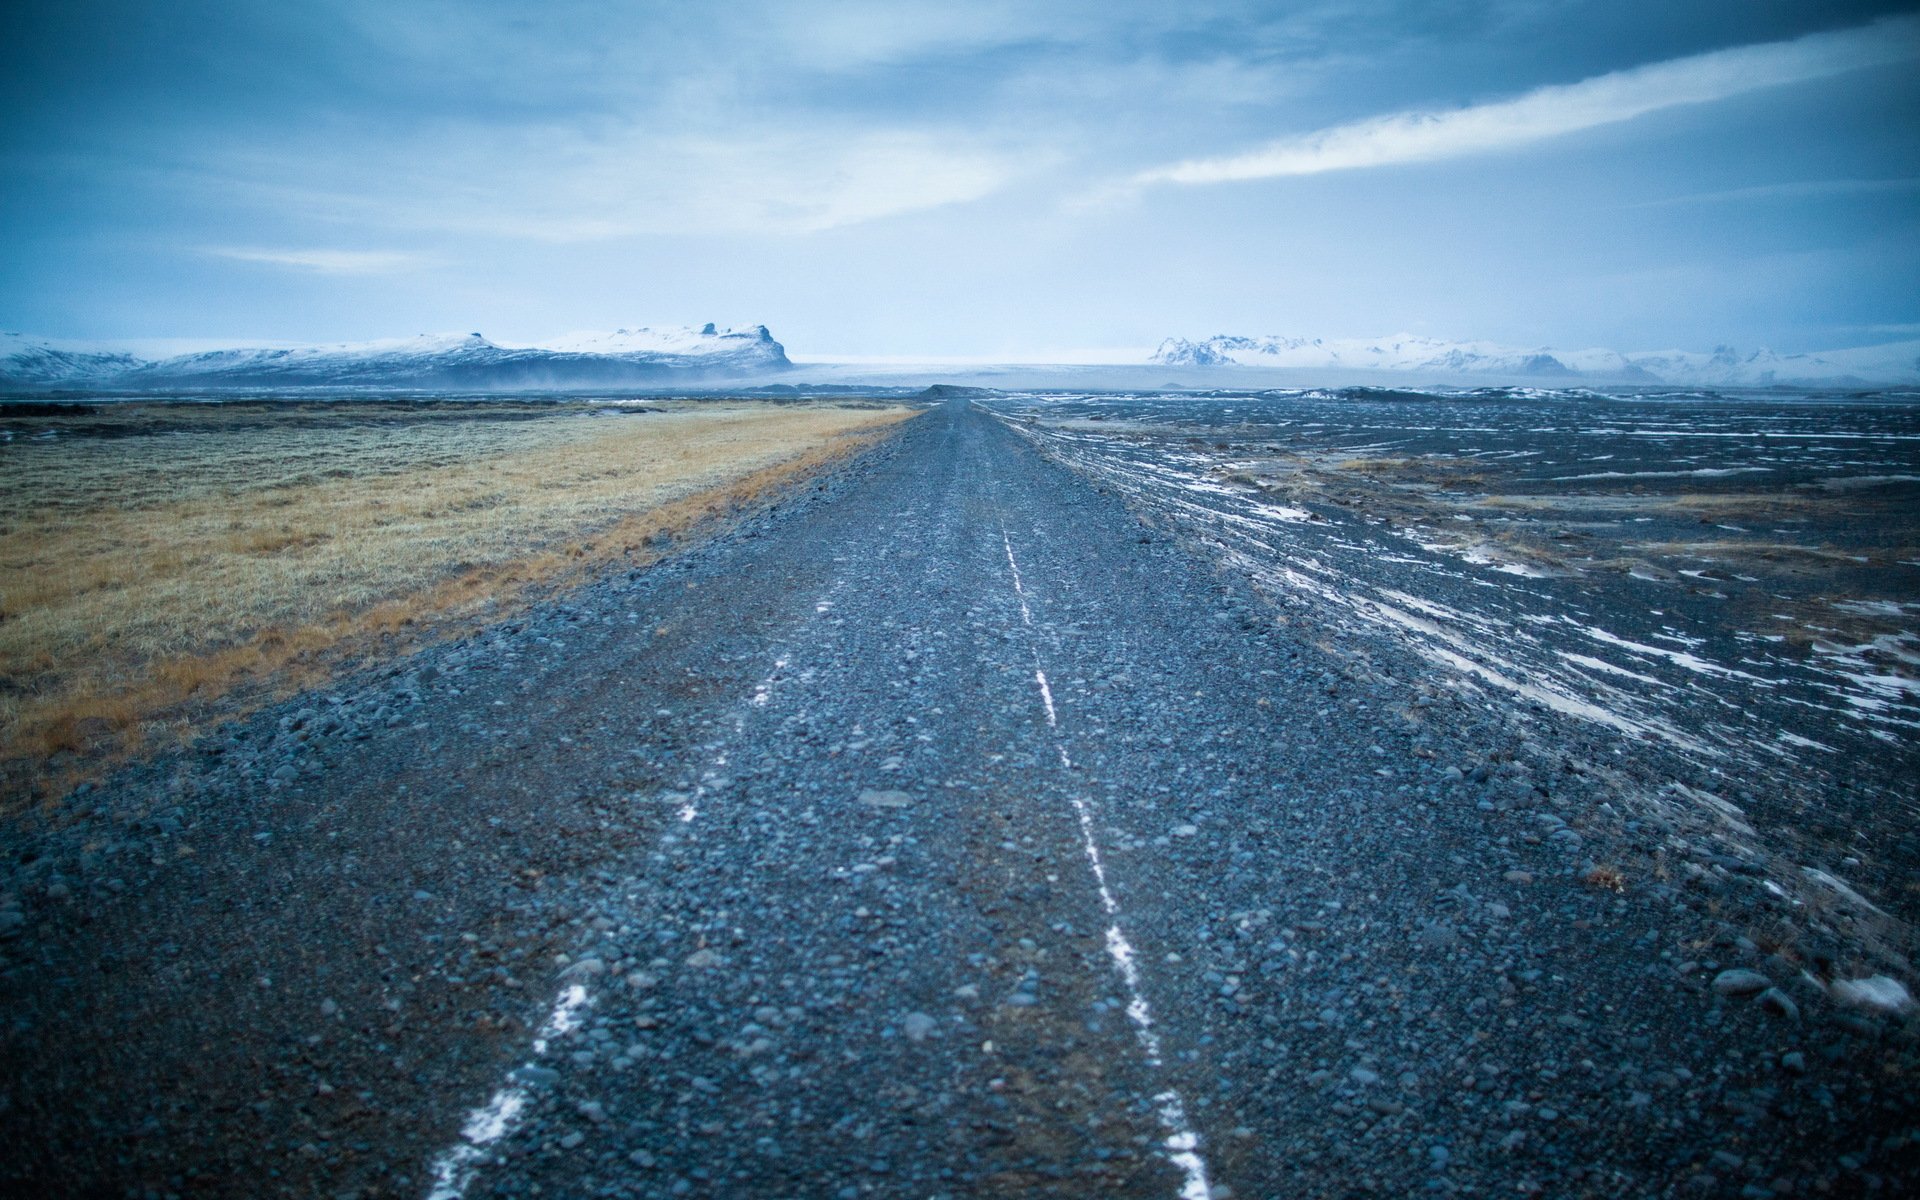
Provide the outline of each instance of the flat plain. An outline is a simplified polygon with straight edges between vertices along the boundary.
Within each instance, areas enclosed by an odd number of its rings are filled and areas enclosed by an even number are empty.
[[[1795,892],[1816,900],[1840,864],[1910,916],[1920,914],[1916,731],[1920,731],[1920,415],[1902,395],[1789,393],[1719,396],[1509,389],[1404,393],[1365,388],[1312,392],[1005,397],[991,405],[1042,448],[1128,498],[1140,511],[1191,533],[1208,554],[1317,627],[1392,636],[1467,688],[1569,716],[1707,771],[1743,814],[1734,818],[1676,794],[1644,801],[1714,823],[1729,819],[1772,825],[1771,844],[1793,841]]]
[[[507,612],[522,593],[619,559],[642,561],[707,513],[746,501],[905,414],[881,405],[666,401],[642,404],[559,402],[151,402],[0,407],[0,755],[10,790],[30,790],[111,749],[190,730],[237,687],[285,691],[318,683],[372,636],[421,636],[448,622]]]
[[[1902,636],[1824,648],[1744,621],[1736,584],[1800,613],[1903,596],[1902,561],[1875,558],[1795,585],[1729,564],[1705,580],[1641,547],[1692,537],[1899,546],[1897,523],[1711,531],[1654,489],[1741,463],[1672,461],[1728,410],[1695,405],[1656,448],[1621,457],[1667,408],[1635,416],[1592,398],[948,395],[945,402],[638,567],[608,562],[560,593],[291,696],[9,819],[0,884],[0,1136],[0,1183],[27,1194],[712,1197],[1712,1196],[1901,1194],[1920,1183],[1908,719]],[[1785,494],[1910,473],[1899,405],[1824,408],[1789,456],[1847,444]],[[1643,478],[1577,541],[1552,535],[1609,483],[1556,479],[1607,471]],[[1548,518],[1495,500],[1544,495]],[[1761,435],[1732,454],[1781,456]]]

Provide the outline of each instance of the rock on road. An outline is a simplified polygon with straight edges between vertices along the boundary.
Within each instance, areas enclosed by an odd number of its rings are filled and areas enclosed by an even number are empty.
[[[1438,689],[1383,641],[1365,679],[1293,621],[960,399],[913,420],[891,441],[710,543],[327,694],[297,698],[181,755],[135,768],[22,827],[7,869],[0,1181],[43,1194],[463,1196],[1328,1196],[1365,1194],[1774,1195],[1913,1178],[1912,1040],[1896,1016],[1835,1006],[1756,941],[1716,935],[1712,889],[1590,887],[1578,826],[1601,784],[1571,771],[1518,806],[1484,801],[1498,784],[1439,774],[1511,736],[1497,714]],[[1721,968],[1753,971],[1755,987],[1710,986]]]

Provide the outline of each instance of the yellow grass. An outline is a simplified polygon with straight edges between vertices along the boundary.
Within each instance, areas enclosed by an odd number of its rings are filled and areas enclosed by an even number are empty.
[[[1610,864],[1597,864],[1590,867],[1583,875],[1584,882],[1595,889],[1622,892],[1626,891],[1626,876],[1620,867]]]
[[[1392,477],[1408,483],[1444,486],[1452,490],[1483,485],[1487,480],[1482,463],[1469,457],[1465,459],[1439,455],[1422,455],[1413,457],[1351,457],[1331,461],[1323,464],[1336,471],[1373,477]]]
[[[8,783],[18,787],[20,761],[59,753],[112,751],[245,683],[312,684],[356,641],[495,611],[532,588],[582,576],[611,558],[647,558],[646,539],[765,492],[909,413],[897,408],[681,402],[631,414],[584,406],[414,411],[233,408],[185,412],[135,436],[17,437],[0,449],[0,760],[14,760]],[[87,432],[86,417],[33,424]],[[130,422],[134,415],[116,410],[93,423]]]
[[[1404,471],[1415,465],[1416,460],[1403,458],[1356,457],[1338,460],[1332,464],[1333,469],[1368,474],[1383,474]]]

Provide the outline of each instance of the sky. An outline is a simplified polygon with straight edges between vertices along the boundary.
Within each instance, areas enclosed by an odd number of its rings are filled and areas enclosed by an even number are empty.
[[[0,330],[161,345],[330,342],[471,329],[507,345],[617,326],[766,323],[796,358],[1096,361],[1134,355],[1168,337],[1416,335],[1562,348],[1828,350],[1920,336],[1920,7],[1863,0],[1463,0],[757,3],[173,0],[13,0],[0,14]]]

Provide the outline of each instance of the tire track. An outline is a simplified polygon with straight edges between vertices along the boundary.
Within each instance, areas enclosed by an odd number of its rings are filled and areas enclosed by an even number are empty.
[[[1077,818],[1083,847],[1108,922],[1104,944],[1127,993],[1126,1013],[1148,1067],[1158,1072],[1164,1065],[1161,1041],[1136,961],[1136,953],[1122,928],[1120,907],[1107,882],[1106,872],[1095,833],[1090,803],[1078,788],[1069,787],[1068,796]],[[1187,1115],[1185,1102],[1178,1090],[1169,1086],[1153,1096],[1156,1113],[1166,1133],[1162,1146],[1167,1158],[1182,1172],[1181,1200],[1207,1200],[1212,1194],[1206,1163],[1200,1152],[1200,1140]],[[1064,771],[1074,772],[1075,765],[1059,733],[1058,714],[1038,646],[1031,640],[1035,627],[1019,565],[1003,520],[999,527],[1012,584],[1035,663],[1034,682],[1044,710],[1054,750]]]
[[[531,1101],[529,1082],[553,1041],[577,1028],[581,1010],[591,1006],[593,998],[584,984],[570,983],[563,987],[531,1043],[532,1058],[508,1074],[507,1081],[482,1105],[469,1111],[461,1127],[460,1140],[436,1157],[430,1167],[432,1183],[426,1200],[460,1200],[478,1177],[487,1151],[517,1128]],[[676,814],[676,826],[689,825],[699,818],[699,801],[728,759],[722,751],[704,768],[701,779]],[[790,654],[784,651],[777,654],[770,670],[754,687],[744,701],[745,708],[764,709],[790,665]],[[803,621],[830,612],[844,580],[836,580]],[[736,710],[734,721],[736,735],[745,729],[746,713]]]

